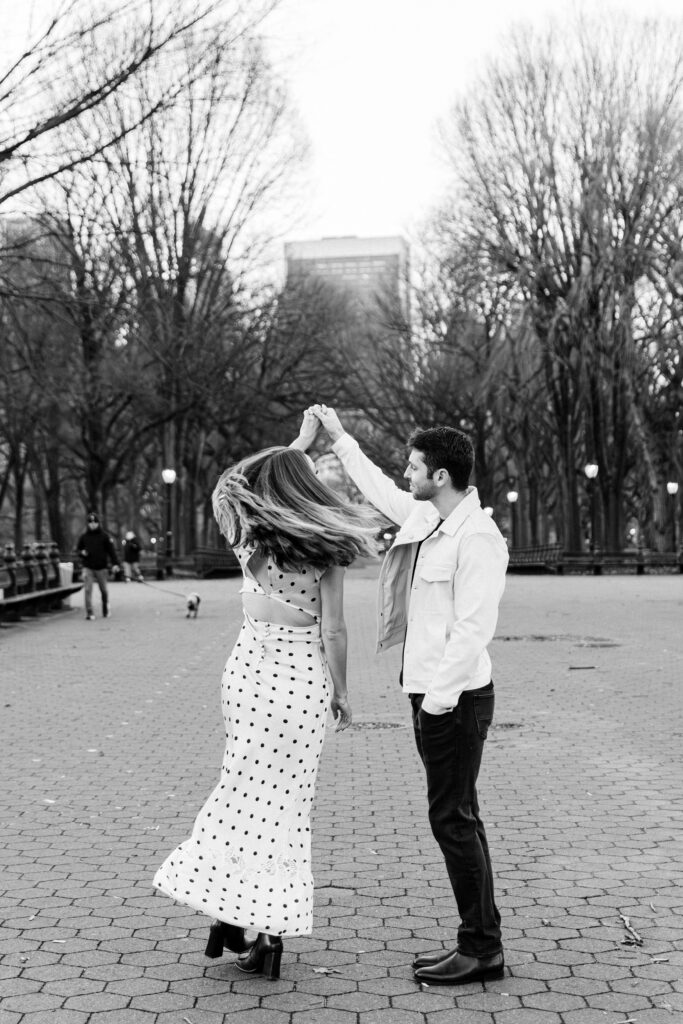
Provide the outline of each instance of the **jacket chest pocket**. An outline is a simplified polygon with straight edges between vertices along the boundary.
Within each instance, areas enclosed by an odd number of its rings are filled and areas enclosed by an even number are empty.
[[[419,569],[419,580],[420,604],[425,612],[444,612],[451,604],[453,567],[445,565],[425,564]]]

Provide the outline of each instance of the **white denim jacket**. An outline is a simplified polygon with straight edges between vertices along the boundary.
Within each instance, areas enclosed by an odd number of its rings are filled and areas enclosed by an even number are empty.
[[[346,433],[332,447],[351,479],[378,510],[401,527],[383,562],[379,583],[378,652],[404,641],[403,688],[406,692],[425,694],[422,708],[429,714],[440,714],[456,706],[461,692],[487,685],[491,678],[491,663],[487,648],[495,632],[499,603],[504,589],[508,555],[507,545],[496,525],[480,506],[477,490],[473,486],[447,519],[435,530],[440,516],[430,501],[418,501],[397,486],[362,453],[357,442]],[[422,541],[418,558],[415,564],[416,550]]]

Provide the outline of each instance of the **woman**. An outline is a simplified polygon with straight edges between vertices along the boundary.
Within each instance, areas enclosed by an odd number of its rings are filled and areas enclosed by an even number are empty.
[[[310,813],[330,694],[338,732],[352,723],[346,683],[346,632],[343,614],[343,568],[359,554],[376,553],[372,539],[379,525],[374,511],[348,504],[316,478],[312,461],[303,453],[315,437],[319,421],[308,411],[299,436],[290,448],[273,447],[244,460],[222,474],[213,494],[214,513],[221,532],[235,550],[242,566],[244,622],[222,678],[222,701],[227,741],[220,782],[198,815],[191,836],[168,857],[154,878],[155,887],[178,901],[215,918],[205,955],[219,957],[225,948],[242,954],[236,964],[242,971],[279,977],[283,935],[311,934],[313,883],[310,866]],[[258,938],[248,945],[244,930],[257,930]]]

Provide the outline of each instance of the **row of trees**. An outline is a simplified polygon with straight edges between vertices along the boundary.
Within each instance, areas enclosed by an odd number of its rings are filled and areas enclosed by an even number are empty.
[[[181,23],[168,14],[158,47],[152,46],[159,9],[149,7],[149,20],[131,34],[129,6],[123,35],[117,17],[109,16],[96,27],[106,31],[107,53],[129,52],[144,26],[148,39],[136,65],[96,67],[102,84],[93,103],[72,101],[60,124],[51,129],[51,150],[71,154],[66,162],[53,155],[49,173],[33,172],[31,161],[22,160],[4,197],[10,199],[22,186],[31,203],[24,214],[3,217],[0,292],[2,343],[0,350],[0,511],[6,515],[5,539],[49,536],[68,549],[88,507],[100,509],[111,527],[160,531],[160,467],[173,465],[179,474],[174,496],[181,549],[194,547],[203,528],[195,510],[205,506],[219,468],[238,451],[279,434],[281,421],[299,410],[315,369],[315,355],[307,361],[296,328],[303,317],[311,330],[324,332],[335,303],[321,301],[317,284],[306,286],[282,300],[273,289],[255,285],[272,232],[265,219],[287,199],[306,148],[284,92],[265,59],[256,31],[267,6],[245,20],[240,7],[219,3],[187,11]],[[92,36],[62,28],[62,44],[48,59],[75,61],[74,49]],[[95,58],[89,47],[81,57],[85,67]]]
[[[613,551],[623,547],[629,535],[652,547],[669,547],[674,543],[676,502],[665,485],[680,481],[683,462],[683,40],[681,25],[631,22],[613,19],[581,21],[539,33],[524,29],[510,35],[503,56],[495,60],[442,126],[443,151],[453,171],[454,189],[431,225],[411,329],[399,320],[378,337],[381,372],[357,374],[361,406],[374,423],[380,449],[404,434],[411,423],[457,422],[474,434],[482,498],[502,514],[508,489],[519,493],[520,542],[537,544],[555,536],[574,551],[586,544],[592,504],[583,467],[596,464],[597,542]]]
[[[162,532],[161,467],[176,468],[173,521],[181,552],[210,538],[209,492],[222,466],[255,447],[289,440],[303,407],[315,398],[343,407],[367,448],[389,472],[402,472],[405,439],[414,426],[442,422],[460,425],[475,437],[480,495],[502,517],[508,489],[519,492],[519,542],[537,543],[557,536],[569,549],[585,544],[590,511],[583,467],[595,462],[601,543],[622,548],[632,522],[650,546],[671,545],[673,520],[665,482],[679,480],[682,454],[683,170],[681,31],[670,25],[583,21],[544,33],[517,31],[442,128],[442,148],[453,169],[453,187],[424,233],[414,265],[410,315],[385,297],[374,320],[356,309],[347,295],[315,280],[267,287],[261,272],[278,216],[294,201],[292,184],[306,151],[296,120],[258,42],[258,28],[268,4],[248,14],[222,1],[164,11],[134,3],[85,27],[58,19],[31,64],[51,86],[29,114],[8,118],[14,140],[0,148],[0,205],[22,194],[28,202],[23,216],[5,216],[0,270],[0,520],[4,540],[51,537],[68,550],[86,508],[98,508],[114,531]]]

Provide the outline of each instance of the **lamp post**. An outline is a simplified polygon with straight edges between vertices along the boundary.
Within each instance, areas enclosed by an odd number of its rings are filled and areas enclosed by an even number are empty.
[[[667,492],[672,497],[672,514],[673,536],[673,549],[674,555],[677,551],[677,496],[679,485],[677,481],[669,481],[666,485]]]
[[[176,471],[171,468],[164,468],[162,471],[162,478],[165,485],[165,517],[166,523],[165,564],[165,568],[166,576],[173,576],[172,562],[173,550],[173,538],[171,520],[171,490],[177,476]]]
[[[511,542],[513,550],[517,545],[516,511],[515,507],[519,497],[518,491],[512,489],[507,492],[506,498],[510,506],[511,528]]]
[[[598,465],[594,463],[587,463],[584,468],[584,472],[588,482],[587,484],[590,501],[590,533],[589,548],[591,556],[595,554],[596,542],[596,489],[595,480],[599,471]]]

